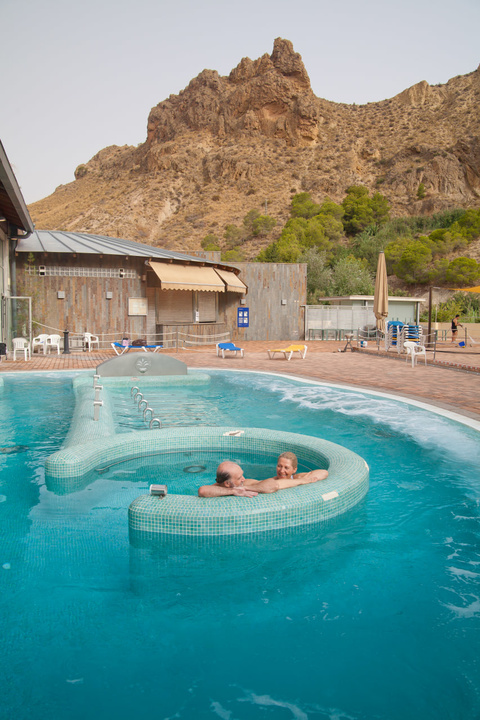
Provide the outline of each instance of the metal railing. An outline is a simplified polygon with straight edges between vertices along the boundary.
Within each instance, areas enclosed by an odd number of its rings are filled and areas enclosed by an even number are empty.
[[[147,345],[160,345],[167,349],[178,351],[183,350],[195,351],[209,345],[215,345],[219,342],[228,342],[231,338],[231,332],[215,333],[188,333],[178,329],[166,332],[145,334],[141,337]],[[85,332],[66,331],[39,323],[35,321],[35,335],[45,332],[60,334],[62,341],[62,348],[65,349],[63,339],[66,332],[68,333],[68,342],[69,350],[86,351],[87,347],[84,338]],[[121,341],[123,337],[129,337],[132,333],[126,332],[100,333],[91,332],[92,335],[98,338],[98,350],[111,349],[111,343]]]

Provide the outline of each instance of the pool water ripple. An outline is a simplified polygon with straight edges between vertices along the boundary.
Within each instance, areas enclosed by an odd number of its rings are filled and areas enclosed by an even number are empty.
[[[445,418],[381,398],[262,375],[212,372],[212,387],[193,388],[184,396],[208,406],[210,396],[222,421],[316,435],[343,444],[364,457],[371,467],[371,491],[355,509],[323,526],[286,533],[208,541],[168,538],[146,548],[129,545],[126,508],[148,486],[149,464],[111,468],[78,492],[61,496],[47,490],[43,480],[43,461],[59,447],[72,415],[73,392],[63,376],[5,379],[0,408],[9,421],[0,430],[0,444],[26,444],[28,452],[0,456],[1,527],[0,578],[2,720],[83,719],[89,715],[125,720],[149,718],[253,720],[293,718],[297,720],[476,720],[480,715],[480,683],[478,673],[478,638],[480,630],[480,541],[479,504],[480,473],[478,433]],[[42,395],[52,403],[37,412],[39,384],[45,382]],[[202,484],[201,474],[184,474],[192,482]],[[196,463],[186,457],[180,468]]]

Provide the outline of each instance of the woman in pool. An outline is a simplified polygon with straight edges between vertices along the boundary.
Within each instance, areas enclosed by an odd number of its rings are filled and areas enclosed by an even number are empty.
[[[199,487],[198,496],[210,498],[231,495],[246,497],[253,497],[260,493],[270,493],[289,488],[324,480],[328,475],[328,471],[321,469],[311,471],[307,473],[296,473],[298,465],[296,456],[290,452],[285,452],[280,455],[277,462],[276,476],[262,481],[244,478],[243,470],[238,464],[230,461],[224,461],[217,467],[216,484]]]

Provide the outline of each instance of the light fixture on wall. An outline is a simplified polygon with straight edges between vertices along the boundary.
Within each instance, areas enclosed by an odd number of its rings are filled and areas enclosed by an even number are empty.
[[[287,304],[287,300],[286,299],[282,299],[281,301],[281,305],[283,305],[283,306]]]
[[[111,291],[106,291],[106,299],[110,299],[109,300],[113,298],[113,292]]]
[[[65,299],[65,291],[61,290],[57,291],[57,299]]]
[[[241,298],[240,300],[240,304],[242,305],[246,305],[246,300],[245,298]]]

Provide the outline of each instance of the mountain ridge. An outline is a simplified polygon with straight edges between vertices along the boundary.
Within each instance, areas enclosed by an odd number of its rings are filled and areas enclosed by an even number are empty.
[[[336,103],[317,97],[312,91],[306,67],[290,41],[276,38],[272,52],[252,61],[244,57],[228,76],[221,76],[214,70],[203,70],[182,91],[160,102],[149,112],[146,141],[138,146],[109,146],[75,170],[75,181],[57,188],[52,195],[29,206],[36,227],[112,235],[184,252],[197,250],[206,234],[222,235],[227,224],[239,224],[250,209],[258,209],[276,218],[277,226],[267,238],[253,240],[244,250],[249,258],[278,236],[287,218],[291,195],[308,190],[317,202],[327,197],[340,203],[349,184],[361,184],[388,197],[394,216],[429,214],[450,208],[479,206],[480,198],[480,69],[433,87],[423,80],[391,98],[363,105]],[[420,183],[425,187],[425,198],[417,197]]]

